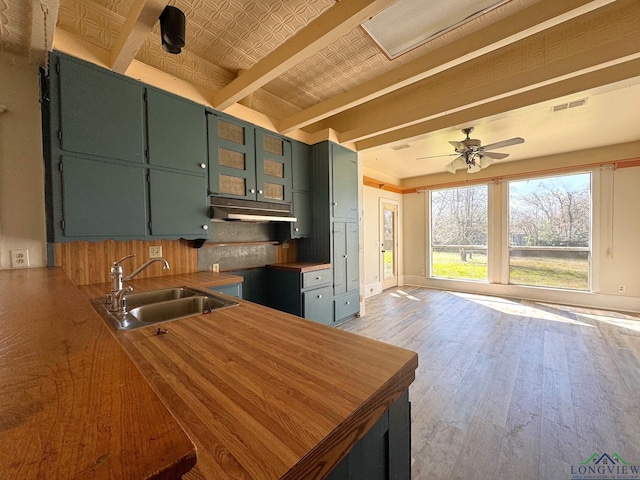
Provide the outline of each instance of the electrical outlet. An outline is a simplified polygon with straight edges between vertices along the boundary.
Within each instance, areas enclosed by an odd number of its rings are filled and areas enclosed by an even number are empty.
[[[219,273],[219,265],[218,263],[214,263],[213,265],[212,263],[212,271],[217,273],[218,271]]]
[[[28,249],[19,249],[15,250],[11,250],[11,268],[25,268],[30,266],[29,261],[29,256]]]
[[[626,293],[626,285],[622,284],[618,284],[617,289],[618,293]]]
[[[157,258],[162,257],[162,246],[149,246],[148,249],[149,258]]]

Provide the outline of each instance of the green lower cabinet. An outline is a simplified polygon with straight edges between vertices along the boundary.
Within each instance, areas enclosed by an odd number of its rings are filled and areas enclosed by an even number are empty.
[[[60,226],[65,236],[81,238],[92,237],[113,237],[144,236],[147,228],[145,182],[145,169],[138,165],[93,160],[75,156],[63,155],[57,170],[61,173],[62,197],[62,221]]]
[[[332,308],[333,304],[332,291],[332,286],[327,286],[302,292],[303,304],[303,317],[310,320],[328,325],[333,325],[333,313]]]
[[[351,317],[358,313],[360,308],[359,301],[359,292],[357,291],[334,297],[334,310],[335,322],[338,323]]]
[[[214,291],[229,295],[238,298],[243,299],[242,292],[242,283],[233,283],[235,284],[230,284],[213,287],[209,287],[208,289]]]
[[[348,454],[331,472],[326,478],[330,480],[411,480],[411,437],[410,404],[408,394],[406,390],[402,395],[382,416],[363,438],[356,443]]]
[[[327,268],[305,272],[294,270],[281,269],[276,267],[268,267],[268,277],[270,288],[270,301],[269,306],[319,323],[330,325],[334,324],[333,305],[332,268]]]
[[[209,224],[206,190],[206,178],[204,174],[190,174],[151,169],[149,173],[149,179],[151,214],[151,234],[155,236],[171,236],[176,235],[191,238],[206,238]]]

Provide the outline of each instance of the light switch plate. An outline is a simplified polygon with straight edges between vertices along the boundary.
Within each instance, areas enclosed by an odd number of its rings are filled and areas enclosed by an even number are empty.
[[[162,257],[162,246],[149,246],[148,250],[149,256],[149,258],[157,258]]]

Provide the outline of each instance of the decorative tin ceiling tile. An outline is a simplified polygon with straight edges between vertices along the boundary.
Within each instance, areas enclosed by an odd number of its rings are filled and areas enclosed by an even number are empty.
[[[124,18],[91,0],[61,0],[59,10],[57,26],[62,28],[81,37],[87,41],[97,46],[108,49],[112,48],[124,22]]]
[[[172,3],[183,10],[187,19],[187,46],[192,53],[235,73],[239,69],[247,69],[269,53],[334,4],[333,0],[179,0]]]
[[[30,49],[31,15],[31,2],[22,1],[18,2],[10,0],[0,0],[0,51],[6,52],[19,55],[27,55]]]

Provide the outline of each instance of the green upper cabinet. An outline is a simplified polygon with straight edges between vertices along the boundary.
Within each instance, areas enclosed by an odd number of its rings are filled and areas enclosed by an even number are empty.
[[[91,160],[75,156],[63,155],[57,170],[62,174],[62,220],[59,225],[63,230],[65,236],[82,238],[89,237],[110,237],[145,236],[147,226],[147,210],[145,188],[145,169],[140,165]]]
[[[251,200],[256,200],[255,151],[255,146],[253,126],[245,122],[217,113],[207,113],[208,142],[209,178],[209,191],[213,195]]]
[[[312,187],[312,177],[311,173],[312,167],[312,153],[311,146],[296,140],[292,140],[292,177],[293,181],[292,188],[295,191],[310,191]]]
[[[206,238],[209,224],[207,213],[206,179],[204,175],[183,173],[153,169],[149,171],[149,180],[151,216],[150,226],[151,234],[155,236],[171,236],[176,235]]]
[[[312,186],[312,152],[310,146],[298,141],[292,140],[292,176],[293,180],[292,191],[292,207],[293,213],[297,220],[291,224],[291,238],[301,238],[310,237],[312,233],[313,213],[313,203],[311,190]]]
[[[333,218],[357,220],[358,216],[358,178],[357,155],[356,153],[340,145],[331,143],[332,175],[332,196]]]
[[[212,195],[250,200],[284,203],[291,202],[291,142],[286,138],[217,112],[207,114],[209,174],[209,190]]]
[[[257,191],[256,200],[271,202],[291,202],[292,179],[291,166],[291,145],[290,141],[281,136],[263,129],[256,127],[255,132],[256,160],[256,179]]]
[[[143,86],[105,70],[65,57],[55,57],[56,73],[59,77],[59,132],[51,132],[52,136],[59,136],[61,150],[140,163],[144,163],[144,119]]]
[[[206,168],[206,135],[205,112],[203,107],[175,96],[149,88],[146,92],[149,165],[174,168],[193,172],[204,173]]]

